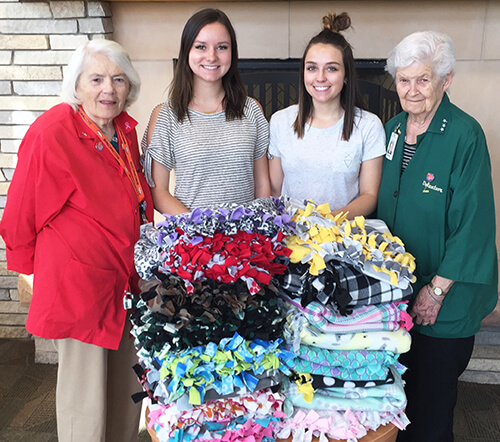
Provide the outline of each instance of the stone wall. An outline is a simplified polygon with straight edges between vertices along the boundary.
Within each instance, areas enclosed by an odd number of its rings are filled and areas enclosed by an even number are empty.
[[[354,27],[348,36],[358,58],[385,58],[394,45],[404,36],[417,30],[434,29],[450,34],[457,45],[457,73],[452,86],[452,101],[479,120],[485,131],[490,149],[497,206],[497,231],[500,232],[500,132],[493,99],[497,94],[500,65],[500,1],[486,0],[454,2],[452,9],[448,0],[423,2],[417,0],[341,1],[231,1],[225,2],[187,1],[116,1],[111,3],[79,0],[67,1],[0,0],[0,217],[5,203],[8,186],[16,164],[16,154],[21,140],[30,123],[45,110],[57,103],[63,68],[74,48],[87,39],[112,37],[126,48],[142,78],[141,98],[129,110],[139,122],[138,135],[143,133],[152,109],[165,98],[165,90],[172,77],[172,59],[177,56],[180,35],[185,22],[193,12],[209,5],[219,7],[227,12],[236,28],[241,58],[277,58],[300,57],[306,42],[318,29],[320,17],[329,10],[347,10],[353,19]],[[2,321],[2,304],[18,299],[16,274],[6,271],[5,246],[0,237],[0,336]],[[500,254],[500,235],[496,237]]]
[[[37,116],[60,101],[59,96],[64,67],[67,63],[74,49],[79,45],[89,39],[110,38],[113,31],[110,6],[107,2],[85,1],[34,1],[24,2],[9,0],[0,0],[0,216],[3,212],[8,188],[16,164],[18,147],[29,126]],[[0,238],[0,316],[6,302],[18,300],[17,283],[17,274],[6,270],[5,245]]]

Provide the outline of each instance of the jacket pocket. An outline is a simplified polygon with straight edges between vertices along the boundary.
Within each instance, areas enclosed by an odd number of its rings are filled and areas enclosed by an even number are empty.
[[[65,269],[65,274],[63,275],[61,291],[59,298],[63,312],[67,315],[66,320],[83,321],[96,325],[101,323],[105,315],[113,314],[117,304],[116,299],[116,288],[117,271],[97,267],[79,262],[71,258]]]

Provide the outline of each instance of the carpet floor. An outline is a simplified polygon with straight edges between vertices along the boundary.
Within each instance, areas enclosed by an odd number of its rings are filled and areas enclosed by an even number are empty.
[[[34,364],[34,343],[29,340],[0,340],[0,442],[57,442],[55,410],[55,390],[57,365]],[[458,403],[455,412],[455,442],[500,442],[500,385],[481,384],[460,382]],[[139,431],[139,442],[151,441],[143,425]]]

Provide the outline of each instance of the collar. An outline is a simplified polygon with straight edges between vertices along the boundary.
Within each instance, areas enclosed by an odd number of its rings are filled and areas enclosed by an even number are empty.
[[[138,123],[127,112],[123,111],[114,120],[115,124],[122,129],[125,135],[134,130]],[[73,116],[77,129],[79,137],[83,139],[87,138],[92,139],[98,138],[97,137],[82,120],[78,114],[72,110]]]
[[[123,131],[126,134],[132,131],[138,125],[137,121],[132,118],[127,112],[123,111],[122,113],[118,115],[115,119],[115,122]]]
[[[443,134],[446,132],[447,126],[450,120],[451,112],[450,113],[451,105],[447,92],[445,93],[441,102],[426,132],[430,132],[438,134]]]
[[[425,132],[417,137],[422,137],[426,133],[430,132],[438,134],[444,134],[451,119],[451,110],[452,106],[448,94],[445,93],[441,102],[426,132]],[[390,131],[393,132],[400,123],[399,128],[404,135],[406,130],[406,126],[409,114],[404,111],[394,118]]]

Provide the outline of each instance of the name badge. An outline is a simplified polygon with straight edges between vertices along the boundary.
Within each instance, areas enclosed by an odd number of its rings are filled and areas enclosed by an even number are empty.
[[[386,152],[386,158],[391,161],[392,160],[395,149],[400,133],[400,123],[392,133],[390,138],[389,141]]]

